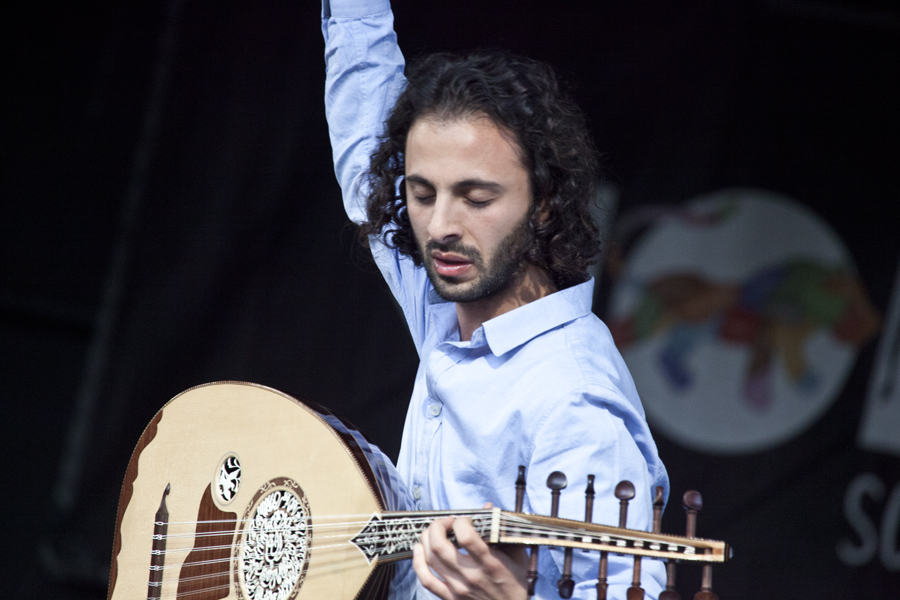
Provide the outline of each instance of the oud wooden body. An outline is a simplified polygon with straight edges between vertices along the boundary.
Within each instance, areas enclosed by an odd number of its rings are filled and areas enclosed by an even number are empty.
[[[147,598],[156,514],[167,487],[168,528],[159,598],[187,597],[196,600],[249,597],[234,580],[239,579],[237,551],[242,519],[261,489],[286,477],[300,484],[313,524],[331,515],[356,515],[364,521],[384,508],[360,461],[332,427],[318,414],[287,395],[265,387],[243,383],[219,383],[196,387],[179,395],[162,408],[145,431],[131,459],[120,498],[108,596],[110,600]],[[355,599],[377,566],[377,561],[369,563],[358,548],[346,541],[361,528],[358,523],[311,534],[308,561],[300,588],[290,599]],[[226,502],[215,491],[222,460],[229,456],[238,456],[243,476],[235,496]],[[198,521],[211,523],[216,532],[198,535]],[[199,552],[195,549],[215,545],[212,549]],[[197,589],[188,595],[191,580]],[[188,572],[188,583],[178,581]]]
[[[726,562],[732,553],[726,542],[637,531],[606,525],[504,511],[498,508],[461,511],[407,511],[407,494],[389,462],[356,431],[323,409],[319,412],[276,390],[248,383],[224,382],[195,387],[174,398],[159,411],[142,435],[131,458],[120,497],[112,559],[108,600],[182,598],[192,600],[351,600],[375,600],[387,597],[395,567],[401,569],[400,586],[409,586],[410,569],[395,562],[410,558],[419,534],[433,519],[444,516],[467,517],[483,538],[491,543],[558,546],[570,553],[576,549],[680,561]],[[520,467],[521,488],[524,492],[524,467]],[[661,489],[657,508],[662,511]]]

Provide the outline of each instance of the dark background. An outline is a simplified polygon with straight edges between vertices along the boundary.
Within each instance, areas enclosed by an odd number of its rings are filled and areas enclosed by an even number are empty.
[[[256,381],[327,405],[348,417],[395,458],[417,358],[384,284],[355,243],[340,206],[322,105],[324,75],[318,4],[267,0],[242,3],[179,0],[31,2],[3,9],[2,174],[0,225],[0,389],[6,410],[0,437],[3,451],[4,598],[104,598],[119,486],[132,448],[146,423],[166,400],[194,384],[225,379]],[[610,179],[621,190],[621,210],[652,204],[675,204],[722,187],[752,186],[784,193],[820,214],[847,245],[876,308],[886,313],[900,249],[896,216],[900,93],[900,9],[880,1],[726,1],[660,2],[549,0],[427,2],[395,0],[396,28],[406,55],[501,46],[551,63],[559,69],[588,115]],[[705,492],[699,532],[735,545],[737,561],[716,569],[716,588],[722,598],[900,598],[900,575],[875,560],[854,569],[840,564],[834,548],[840,538],[858,541],[842,514],[843,492],[854,475],[871,471],[890,489],[900,483],[900,458],[856,449],[856,434],[878,339],[863,348],[841,397],[811,429],[777,449],[730,459],[699,454],[656,435],[676,492],[695,486]],[[684,520],[675,495],[663,529],[680,532]],[[686,567],[678,578],[684,598],[696,592],[698,577]],[[883,501],[864,505],[878,524]]]

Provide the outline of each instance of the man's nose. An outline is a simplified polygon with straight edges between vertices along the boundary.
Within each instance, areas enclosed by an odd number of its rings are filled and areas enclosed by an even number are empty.
[[[459,204],[453,197],[445,196],[439,194],[436,199],[428,226],[428,233],[430,239],[440,243],[446,243],[462,237],[462,229],[460,221]]]

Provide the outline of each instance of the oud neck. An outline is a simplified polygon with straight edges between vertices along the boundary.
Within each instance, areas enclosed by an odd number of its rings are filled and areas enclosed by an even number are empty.
[[[445,517],[465,517],[471,520],[474,528],[485,541],[495,544],[542,545],[593,550],[670,559],[704,562],[726,562],[730,557],[731,551],[725,542],[653,533],[571,520],[504,511],[498,508],[463,511],[435,511],[389,512],[374,515],[363,529],[350,540],[364,554],[368,561],[390,562],[411,558],[413,546],[418,542],[421,532],[437,519]]]

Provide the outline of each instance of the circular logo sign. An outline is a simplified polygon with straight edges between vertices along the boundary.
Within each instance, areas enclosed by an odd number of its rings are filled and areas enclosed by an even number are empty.
[[[868,300],[846,249],[828,225],[809,209],[771,191],[723,190],[693,201],[678,210],[656,214],[651,228],[638,238],[624,260],[612,292],[608,324],[634,378],[652,426],[684,446],[714,453],[749,453],[775,446],[801,433],[829,407],[842,388],[860,346],[877,333],[880,317]]]

